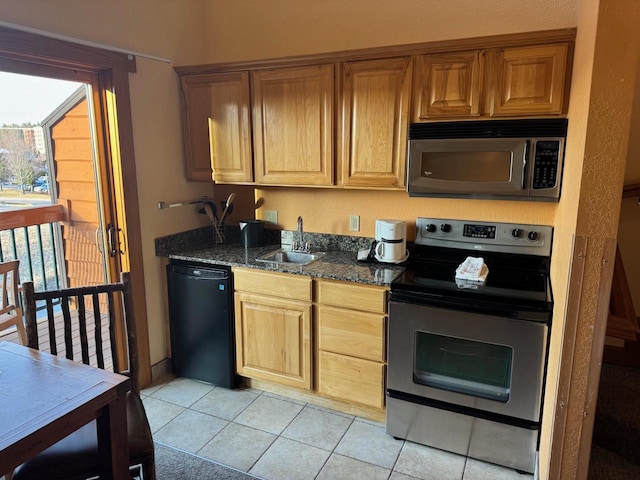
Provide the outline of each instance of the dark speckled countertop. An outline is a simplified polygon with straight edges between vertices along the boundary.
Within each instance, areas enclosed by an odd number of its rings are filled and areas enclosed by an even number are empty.
[[[277,265],[255,261],[256,258],[280,248],[280,245],[271,245],[253,248],[245,248],[238,244],[222,244],[214,247],[175,253],[169,255],[170,259],[205,263],[218,264],[305,275],[318,278],[323,278],[367,284],[388,286],[392,280],[404,271],[405,267],[391,264],[379,263],[368,263],[357,261],[357,253],[350,251],[328,251],[325,256],[307,265],[281,264]]]
[[[360,248],[366,248],[371,239],[361,239],[357,237],[346,237],[336,240],[337,235],[330,238],[311,237],[317,247],[312,250],[326,252],[325,256],[307,265],[283,264],[276,265],[262,262],[256,262],[256,258],[280,248],[281,244],[271,239],[272,244],[254,248],[245,248],[236,242],[221,244],[199,248],[194,245],[180,244],[176,245],[168,251],[161,251],[157,248],[157,254],[168,255],[171,260],[178,260],[211,264],[217,264],[258,269],[268,271],[275,271],[343,281],[349,281],[364,284],[388,286],[394,279],[404,271],[405,267],[401,265],[382,263],[373,263],[357,261],[357,251],[353,249],[354,245]],[[288,243],[289,239],[288,232],[283,232],[282,248],[289,249]],[[336,250],[332,248],[335,244],[339,245],[349,242],[350,250]]]

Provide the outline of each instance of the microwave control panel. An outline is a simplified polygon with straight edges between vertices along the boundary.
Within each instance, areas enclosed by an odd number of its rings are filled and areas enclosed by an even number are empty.
[[[556,140],[539,140],[536,143],[532,184],[532,189],[541,189],[554,188],[557,184],[560,149],[561,148],[560,141]]]

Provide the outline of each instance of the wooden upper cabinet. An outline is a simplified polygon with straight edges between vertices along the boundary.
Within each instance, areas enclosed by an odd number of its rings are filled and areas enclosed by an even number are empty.
[[[183,118],[184,129],[183,133],[187,179],[198,181],[216,181],[228,183],[247,183],[253,180],[251,149],[251,137],[249,115],[249,85],[248,72],[238,72],[181,77]]]
[[[343,188],[400,189],[405,183],[406,136],[409,123],[509,117],[535,117],[564,115],[567,110],[575,28],[542,32],[533,32],[480,39],[429,43],[422,46],[390,47],[283,59],[225,64],[175,67],[181,79],[184,147],[187,180],[286,186],[335,186]]]
[[[421,121],[439,118],[456,117],[472,117],[481,115],[480,100],[484,62],[484,54],[481,50],[461,53],[423,55],[415,57],[415,76],[413,92],[413,121]]]
[[[185,170],[185,175],[188,181],[212,181],[212,174],[209,150],[208,127],[208,115],[211,100],[209,90],[208,75],[192,77],[180,77],[181,93],[182,127]]]
[[[561,114],[564,110],[564,97],[567,67],[568,44],[563,44],[501,49],[495,51],[493,65],[493,88],[490,102],[491,116]]]
[[[211,104],[208,120],[211,164],[214,181],[229,183],[249,183],[253,181],[253,170],[250,122],[250,114],[249,76],[248,72],[215,75],[210,84]]]
[[[252,72],[254,153],[255,179],[257,183],[287,185],[331,185],[333,181],[333,114],[334,92],[334,64],[316,66],[277,68]]]
[[[410,56],[392,59],[349,62],[343,64],[341,126],[339,147],[339,184],[346,186],[373,187],[402,187],[404,182],[407,126],[408,126],[411,79],[411,63]]]

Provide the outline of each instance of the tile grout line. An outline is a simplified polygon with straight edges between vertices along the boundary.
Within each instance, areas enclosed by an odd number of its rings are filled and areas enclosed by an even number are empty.
[[[170,382],[157,388],[149,394],[141,393],[141,397],[150,399],[183,410],[157,429],[156,433],[164,428],[175,419],[186,412],[203,414],[227,423],[194,452],[185,452],[248,474],[255,477],[251,471],[280,438],[302,445],[327,452],[328,455],[312,478],[317,480],[327,466],[329,461],[334,455],[357,461],[370,466],[387,469],[383,466],[360,459],[348,454],[337,453],[337,448],[351,430],[358,422],[384,428],[379,422],[372,422],[365,418],[354,415],[347,415],[331,409],[300,401],[293,401],[281,395],[257,389],[245,389],[254,397],[243,407],[228,420],[207,411],[201,411],[193,408],[197,403],[213,392],[222,391],[222,387],[214,386],[202,394],[195,390],[197,398],[190,402],[190,396],[186,395],[182,398],[174,394],[173,399],[187,400],[188,406],[159,397],[163,392],[170,392]],[[256,460],[251,463],[246,471],[209,458],[200,454],[207,444],[215,439],[231,425],[241,426],[272,435],[273,439],[268,444]],[[331,447],[326,449],[313,442],[313,437],[301,440],[284,436],[285,431],[299,420],[304,423],[301,416],[305,410],[318,412],[322,414],[337,416],[348,420],[343,432],[337,437],[335,442]],[[237,418],[261,398],[274,399],[299,408],[293,417],[280,429],[278,435],[266,430],[237,422]],[[400,458],[408,442],[402,439],[395,439],[402,442],[385,479],[389,480],[395,473],[406,475],[396,470]],[[469,465],[470,457],[462,455],[464,460],[460,480],[465,480],[466,470]],[[170,447],[181,451],[181,448],[166,444]],[[158,441],[161,445],[166,443]]]
[[[292,402],[288,399],[277,394],[268,394],[271,392],[251,390],[254,392],[259,392],[254,400],[245,407],[227,423],[254,429],[264,433],[274,435],[274,439],[260,456],[252,464],[246,472],[250,474],[250,470],[254,467],[273,445],[280,438],[322,450],[323,448],[303,442],[299,440],[289,438],[282,435],[287,428],[298,418],[305,408],[308,408],[349,419],[350,423],[331,450],[324,450],[330,453],[326,460],[314,478],[320,474],[331,456],[336,455],[355,460],[376,467],[382,468],[386,470],[386,468],[374,463],[369,462],[347,455],[340,454],[335,451],[337,447],[344,438],[348,431],[359,419],[363,420],[368,420],[354,415],[341,415],[340,412],[334,412],[329,409],[321,408],[307,402],[302,404],[296,402]],[[239,416],[255,402],[257,401],[259,397],[271,398],[290,403],[293,405],[302,406],[300,410],[284,428],[276,435],[268,431],[255,427],[251,427],[235,421]],[[389,469],[389,473],[387,479],[392,475],[396,464],[405,441],[403,440],[400,450],[394,461],[393,467]],[[209,439],[208,443],[219,435],[228,425]],[[222,420],[227,420],[210,414],[209,415]],[[362,421],[361,423],[371,424],[367,421]],[[198,412],[189,407],[185,408]],[[198,452],[202,450],[203,446]]]
[[[406,444],[406,440],[402,438],[402,444],[395,459],[391,468],[391,471],[390,476],[396,471],[395,468],[404,448]],[[395,439],[397,438],[395,437],[391,437]],[[397,473],[401,473],[403,472],[399,472]]]
[[[281,436],[281,433],[285,431],[288,426],[296,419],[308,404],[309,403],[304,403],[303,407],[300,410],[293,418],[281,431],[274,439],[259,457],[252,464],[247,471],[249,474],[251,470],[260,460]],[[265,392],[261,390],[261,393],[254,400],[254,402]],[[266,398],[274,398],[278,399],[280,398],[266,396]],[[294,405],[299,405],[292,402],[288,402]],[[243,411],[250,406],[248,405]],[[282,401],[288,401],[287,399]],[[254,403],[252,401],[250,405]],[[236,417],[240,415],[240,412]],[[262,430],[256,428],[256,430]],[[264,432],[267,433],[272,433],[270,432]],[[242,425],[241,423],[237,425]],[[252,426],[248,428],[253,428]]]
[[[319,476],[325,467],[331,457],[335,454],[336,455],[340,455],[335,452],[335,450],[345,436],[347,432],[351,427],[355,421],[356,417],[354,415],[354,417],[349,420],[351,420],[349,424],[342,435],[340,437],[336,443],[329,452],[329,455],[318,472],[314,478],[315,480]]]
[[[231,419],[229,420],[213,415],[210,415],[216,418],[220,418],[222,420],[227,421],[227,425],[220,430],[207,441],[204,446],[201,447],[198,451],[198,453],[204,449],[208,443],[209,443],[219,435],[224,430],[231,424],[240,425],[246,428],[246,426],[239,423],[235,422],[235,419],[245,411],[250,406],[262,395],[263,391],[257,391],[260,392],[256,394],[256,397]],[[246,473],[249,473],[250,468],[252,468],[255,462],[249,468]],[[273,443],[272,441],[266,449],[270,448]],[[217,386],[213,389],[218,388]],[[255,429],[261,431],[263,430]],[[192,410],[195,411],[197,410]],[[204,412],[199,412],[202,413]],[[268,433],[270,432],[265,432]]]

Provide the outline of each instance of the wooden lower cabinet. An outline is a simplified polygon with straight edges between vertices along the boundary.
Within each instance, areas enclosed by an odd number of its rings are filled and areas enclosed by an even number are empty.
[[[386,318],[386,289],[382,287],[360,285],[352,283],[322,280],[316,280],[316,302],[315,318],[317,335],[316,374],[316,389],[319,394],[350,403],[358,404],[384,410],[385,402],[385,387],[386,355],[385,346]]]
[[[311,281],[310,277],[260,271],[248,269],[234,269],[235,304],[236,369],[238,374],[252,378],[268,380],[284,385],[310,390],[312,386],[311,302]]]
[[[241,375],[275,381],[282,384],[311,389],[311,306],[302,302],[294,302],[277,298],[253,294],[235,293],[236,352],[237,372]]]
[[[265,382],[267,389],[295,387],[289,392],[296,398],[296,392],[305,392],[305,402],[316,398],[320,404],[378,419],[384,414],[385,402],[386,342],[386,288],[314,278],[304,276],[234,267],[235,304],[236,372],[252,381]],[[254,384],[260,388],[266,388],[260,384]],[[314,290],[312,305],[312,286]]]

